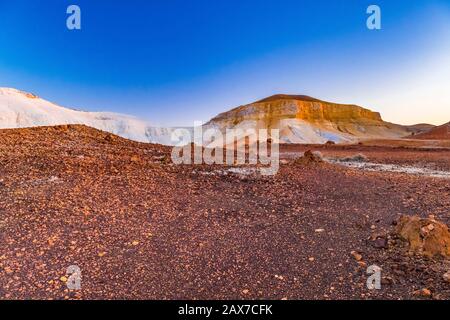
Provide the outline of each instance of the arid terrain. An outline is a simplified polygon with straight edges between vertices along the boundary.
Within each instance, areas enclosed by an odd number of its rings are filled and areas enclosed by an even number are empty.
[[[349,145],[286,145],[281,147],[281,165],[277,176],[262,177],[247,168],[232,173],[227,167],[200,165],[172,165],[169,147],[134,142],[83,126],[66,126],[0,130],[0,299],[450,299],[450,285],[444,276],[450,269],[449,261],[443,258],[411,254],[403,243],[392,235],[400,215],[430,217],[450,225],[450,151],[443,141],[431,147],[420,142],[380,141]],[[372,264],[382,268],[382,286],[380,290],[368,290],[366,269]],[[66,269],[72,265],[80,266],[82,274],[82,290],[68,290]],[[325,162],[295,161],[307,150],[320,151]]]

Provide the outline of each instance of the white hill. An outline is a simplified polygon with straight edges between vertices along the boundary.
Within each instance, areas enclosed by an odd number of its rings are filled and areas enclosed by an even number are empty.
[[[112,133],[128,139],[143,142],[157,143],[171,145],[171,132],[175,129],[154,127],[148,123],[135,117],[116,113],[104,112],[85,112],[62,107],[29,93],[10,88],[0,88],[0,128],[6,129],[69,124],[83,124],[94,128]]]

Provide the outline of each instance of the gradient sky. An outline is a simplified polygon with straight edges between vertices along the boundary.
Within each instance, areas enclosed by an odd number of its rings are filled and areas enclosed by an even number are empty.
[[[207,121],[216,114],[276,93],[304,94],[335,102],[358,104],[380,112],[385,120],[405,124],[425,122],[439,124],[450,121],[450,0],[391,0],[385,1],[345,0],[267,0],[127,0],[44,0],[38,1],[0,0],[0,86],[17,88],[35,93],[46,99],[65,106],[92,111],[112,111],[136,115],[159,125],[192,125],[194,120]],[[80,5],[82,13],[82,31],[69,31],[66,27],[66,8],[71,4]],[[372,31],[366,28],[366,8],[371,4],[378,4],[382,11],[382,30]]]

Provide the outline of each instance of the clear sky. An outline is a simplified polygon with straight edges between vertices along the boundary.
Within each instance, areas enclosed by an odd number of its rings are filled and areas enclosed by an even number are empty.
[[[136,115],[159,125],[192,125],[194,120],[207,121],[216,114],[276,93],[304,94],[328,101],[358,104],[380,112],[385,120],[405,124],[424,122],[439,124],[450,121],[450,0],[390,0],[386,1],[344,0],[134,0],[40,0],[0,0],[0,86],[17,88],[35,93],[46,99],[65,106],[92,111],[112,111]],[[369,30],[366,26],[366,9],[371,4],[380,5],[382,15],[382,30]],[[81,31],[71,31],[66,28],[66,9],[72,3],[81,7]]]

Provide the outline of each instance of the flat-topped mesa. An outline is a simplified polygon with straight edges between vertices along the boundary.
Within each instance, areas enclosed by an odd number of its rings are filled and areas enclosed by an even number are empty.
[[[223,113],[212,119],[212,121],[217,121],[232,120],[236,123],[246,120],[262,120],[270,122],[285,119],[298,119],[313,122],[327,121],[336,122],[348,121],[353,122],[357,121],[365,122],[369,121],[382,122],[381,114],[355,105],[333,103],[319,100],[311,97],[300,95],[275,95],[251,104],[238,107],[227,112]]]
[[[275,95],[247,105],[240,106],[229,111],[220,114],[211,120],[206,126],[212,126],[224,131],[229,128],[236,128],[245,129],[254,128],[279,129],[280,141],[284,143],[325,143],[330,140],[339,143],[353,142],[364,139],[381,138],[398,138],[409,134],[406,127],[389,123],[382,120],[380,113],[355,105],[333,103],[302,95]]]

